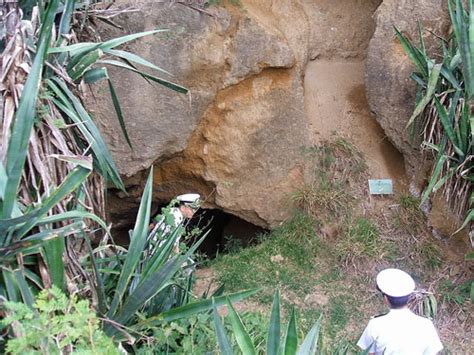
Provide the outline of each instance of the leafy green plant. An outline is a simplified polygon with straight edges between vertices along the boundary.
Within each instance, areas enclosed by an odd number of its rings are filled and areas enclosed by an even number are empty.
[[[32,309],[23,303],[7,301],[0,304],[1,309],[7,314],[1,322],[2,326],[15,335],[6,344],[6,352],[12,354],[38,353],[49,354],[72,353],[72,352],[83,353],[87,352],[93,353],[116,354],[120,353],[113,343],[111,338],[107,337],[100,328],[100,322],[87,300],[78,300],[76,295],[69,298],[54,285],[51,289],[41,291],[36,298]]]
[[[472,188],[473,172],[472,136],[474,99],[474,50],[473,41],[474,17],[472,13],[472,0],[467,0],[467,10],[461,0],[449,0],[448,3],[453,33],[447,40],[441,39],[442,55],[440,63],[428,54],[424,41],[421,25],[419,32],[420,41],[418,47],[397,29],[395,29],[397,37],[416,68],[411,77],[418,85],[418,91],[415,109],[408,123],[413,132],[418,129],[423,137],[422,147],[426,154],[435,158],[429,183],[422,196],[422,202],[431,194],[441,189],[456,214],[465,219],[461,229],[471,222],[474,217]]]
[[[160,353],[189,354],[204,354],[214,352],[216,350],[216,339],[212,325],[212,316],[207,312],[169,322],[164,321],[149,328],[146,332],[148,336],[147,342],[138,346],[134,346],[134,351],[139,354]]]
[[[280,301],[279,290],[275,292],[274,298],[266,342],[266,350],[267,354],[297,354],[298,344],[298,337],[296,315],[294,310],[292,310],[289,322],[287,326],[284,338],[281,338]],[[237,313],[229,300],[227,302],[228,316],[231,322],[233,333],[235,336],[237,344],[243,354],[256,354],[257,350],[255,347],[250,334],[246,329],[239,314]],[[299,349],[298,354],[316,354],[321,323],[321,317],[313,326],[303,341]],[[215,306],[213,311],[214,317],[214,323],[219,346],[223,354],[228,354],[233,353],[233,348],[224,328],[216,307]]]
[[[158,30],[129,35],[99,43],[72,43],[71,28],[75,14],[80,12],[81,4],[73,0],[66,0],[63,7],[58,0],[35,2],[30,20],[21,21],[21,12],[16,2],[7,3],[10,20],[6,22],[5,51],[2,55],[2,81],[1,89],[4,111],[2,126],[3,143],[0,154],[0,259],[2,266],[0,277],[0,294],[14,302],[22,299],[31,306],[34,292],[53,284],[64,290],[66,275],[77,282],[90,282],[77,260],[80,247],[76,239],[87,240],[98,226],[107,232],[107,226],[103,221],[105,184],[109,181],[120,189],[124,187],[112,157],[94,122],[82,103],[81,83],[93,83],[101,79],[107,80],[114,106],[125,137],[130,144],[118,98],[106,70],[107,65],[131,70],[151,82],[155,82],[182,93],[187,92],[185,88],[137,69],[137,65],[164,73],[160,68],[129,52],[118,50],[118,46],[135,39],[163,31]],[[60,22],[54,22],[57,14]]]
[[[171,322],[163,321],[146,330],[149,335],[147,342],[139,347],[134,347],[135,353],[142,353],[146,354],[151,353],[198,354],[209,354],[218,353],[219,348],[217,339],[213,325],[213,317],[212,310],[188,317],[175,320]],[[257,312],[245,312],[241,315],[242,321],[252,338],[253,343],[257,351],[263,351],[268,320],[261,314]],[[228,335],[230,332],[229,340],[233,347],[237,346],[235,336],[231,333],[232,327],[228,318],[223,324]]]

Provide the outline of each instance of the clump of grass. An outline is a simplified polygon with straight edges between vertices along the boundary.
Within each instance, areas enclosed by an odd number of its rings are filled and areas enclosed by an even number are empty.
[[[351,143],[343,137],[336,137],[331,140],[326,140],[315,146],[311,147],[303,147],[301,150],[303,155],[313,167],[313,171],[316,176],[325,175],[330,180],[346,181],[350,178],[355,178],[359,176],[367,170],[365,160],[361,152]]]
[[[348,141],[341,137],[337,137],[330,141],[323,141],[319,145],[308,148],[303,148],[302,152],[311,167],[309,174],[309,183],[304,185],[295,192],[292,197],[293,201],[304,211],[308,214],[317,218],[324,217],[333,217],[345,215],[353,204],[354,198],[348,189],[350,182],[358,179],[367,168],[362,154]]]
[[[216,272],[218,280],[225,284],[226,289],[230,291],[257,288],[264,288],[259,294],[259,301],[263,303],[271,303],[273,291],[277,286],[283,290],[288,289],[297,294],[303,295],[311,291],[313,285],[311,281],[316,270],[315,262],[319,249],[319,242],[314,231],[312,218],[303,214],[297,214],[293,219],[273,231],[262,239],[260,244],[243,249],[237,252],[219,256],[209,263]]]
[[[321,275],[321,276],[318,280],[319,283],[324,284],[328,284],[341,280],[343,275],[340,267],[334,264],[331,268]]]
[[[421,258],[424,262],[426,266],[432,269],[436,269],[440,267],[443,261],[442,253],[440,248],[435,244],[431,242],[425,241],[427,242],[422,243],[418,250],[417,250]]]
[[[408,194],[401,194],[398,199],[399,204],[395,218],[395,223],[396,227],[405,231],[411,234],[414,234],[419,232],[425,223],[425,218],[423,213],[420,208],[421,203],[420,199]]]
[[[342,137],[337,137],[332,144],[333,148],[336,152],[336,156],[338,156],[341,163],[345,165],[343,169],[350,172],[352,176],[357,176],[363,173],[367,170],[367,166],[363,154],[350,142]]]
[[[455,284],[452,280],[448,279],[445,280],[441,283],[439,291],[441,298],[442,302],[447,303],[451,303],[460,306],[469,301],[471,289],[471,285],[474,281],[474,277],[463,282]]]
[[[332,216],[336,216],[346,211],[352,203],[353,197],[340,185],[330,181],[326,177],[322,177],[317,181],[313,181],[312,183],[305,185],[294,193],[292,197],[293,201],[306,213],[315,217],[319,217],[321,215],[321,211],[324,211]]]
[[[355,260],[363,257],[376,258],[378,259],[392,257],[395,251],[388,241],[381,239],[378,227],[369,219],[364,217],[360,217],[350,224],[343,238],[335,246],[336,253],[339,259],[346,265]]]

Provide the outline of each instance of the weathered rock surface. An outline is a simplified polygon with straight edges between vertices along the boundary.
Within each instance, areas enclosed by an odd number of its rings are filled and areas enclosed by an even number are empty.
[[[148,84],[139,76],[121,70],[111,70],[127,119],[127,127],[135,150],[130,150],[123,139],[108,98],[98,92],[95,114],[121,172],[126,178],[129,195],[111,192],[109,200],[114,221],[122,220],[125,225],[133,218],[130,209],[137,205],[147,168],[155,164],[155,201],[165,202],[177,194],[190,190],[197,191],[207,197],[207,207],[219,208],[265,228],[276,226],[290,216],[292,211],[289,195],[303,179],[303,163],[299,148],[310,143],[304,99],[303,76],[307,61],[316,58],[364,58],[373,27],[370,16],[381,0],[297,1],[244,0],[241,7],[230,6],[213,8],[210,16],[178,4],[146,3],[142,12],[123,14],[116,19],[129,33],[157,28],[170,28],[170,32],[133,42],[127,48],[174,74],[170,79],[191,89],[188,97]],[[104,28],[100,33],[106,38],[124,34],[114,29]]]
[[[366,67],[366,83],[368,100],[371,108],[380,124],[391,141],[404,155],[408,171],[413,175],[416,167],[417,178],[422,178],[425,173],[419,168],[423,165],[419,149],[419,141],[410,141],[406,126],[407,122],[413,111],[416,91],[415,85],[410,76],[414,68],[394,34],[394,26],[414,40],[418,38],[418,30],[417,23],[420,22],[426,30],[426,42],[430,51],[436,51],[439,47],[439,39],[428,34],[428,30],[441,36],[446,33],[448,23],[447,4],[446,0],[384,0],[376,12],[376,29],[369,46]]]
[[[243,16],[235,9],[213,9],[214,17],[208,16],[184,6],[153,6],[153,17],[130,13],[121,20],[130,32],[146,30],[157,26],[172,29],[170,37],[157,36],[132,44],[129,49],[149,59],[175,74],[174,80],[190,89],[190,98],[164,89],[149,85],[138,76],[125,72],[114,71],[112,75],[115,82],[121,81],[118,91],[126,115],[129,119],[128,127],[134,150],[129,150],[111,113],[111,105],[103,98],[96,107],[96,114],[122,174],[129,177],[127,184],[131,195],[125,203],[122,195],[111,196],[112,211],[118,216],[126,214],[137,201],[142,181],[140,172],[155,163],[155,199],[165,201],[186,190],[197,190],[207,197],[207,206],[220,208],[261,226],[268,227],[284,220],[289,214],[286,195],[297,182],[301,181],[299,147],[307,142],[306,120],[303,108],[303,91],[299,71],[291,69],[296,65],[295,55],[285,39],[276,29],[269,30],[250,16]],[[103,31],[104,36],[117,35],[116,31]]]

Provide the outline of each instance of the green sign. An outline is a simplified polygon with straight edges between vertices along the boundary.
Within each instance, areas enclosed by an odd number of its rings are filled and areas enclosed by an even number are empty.
[[[378,195],[393,194],[393,183],[391,179],[374,179],[372,180],[368,180],[369,186],[369,191],[371,195]]]

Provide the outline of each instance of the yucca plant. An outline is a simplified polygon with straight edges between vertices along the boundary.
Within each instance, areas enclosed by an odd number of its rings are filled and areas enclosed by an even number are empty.
[[[133,335],[161,320],[173,320],[211,309],[212,305],[211,300],[193,300],[190,295],[192,272],[196,266],[190,263],[191,257],[206,235],[203,236],[188,249],[176,254],[173,250],[176,241],[184,232],[184,226],[181,224],[165,233],[160,229],[149,230],[153,185],[152,180],[153,172],[151,168],[142,197],[134,228],[130,232],[130,245],[125,249],[105,242],[81,258],[81,262],[86,272],[94,277],[90,285],[94,290],[94,302],[105,323],[104,329],[108,335],[113,336],[118,340],[133,338]],[[257,291],[243,291],[228,296],[235,302],[255,293]],[[217,299],[218,304],[223,304],[225,300],[223,296]]]
[[[423,28],[419,26],[420,43],[416,45],[395,28],[397,37],[416,68],[411,77],[418,85],[417,102],[413,113],[407,125],[412,128],[412,132],[420,131],[423,139],[422,147],[426,155],[435,159],[429,183],[422,196],[422,200],[426,200],[431,194],[441,190],[455,213],[464,221],[460,229],[470,224],[471,242],[473,237],[472,228],[474,197],[471,184],[474,180],[473,163],[474,93],[474,14],[472,10],[472,0],[467,0],[467,9],[461,0],[448,0],[452,29],[452,33],[448,39],[441,39],[442,61],[439,62],[428,54],[423,38]]]
[[[266,354],[272,355],[285,354],[316,354],[318,347],[318,341],[321,325],[321,316],[306,336],[298,350],[298,338],[296,316],[294,309],[292,310],[284,338],[281,339],[280,299],[279,291],[275,291],[266,344]],[[253,342],[251,336],[246,330],[239,315],[235,310],[230,300],[227,300],[228,315],[237,344],[243,355],[258,354]],[[224,354],[233,354],[234,350],[229,339],[215,305],[213,309],[215,329],[220,350]]]
[[[147,35],[153,35],[163,30],[157,30],[129,35],[99,43],[70,43],[75,37],[71,29],[76,14],[81,11],[81,3],[71,0],[37,1],[31,12],[31,20],[22,20],[22,12],[17,2],[6,2],[6,7],[4,47],[1,57],[2,126],[0,157],[0,259],[2,272],[0,276],[0,294],[14,301],[22,299],[28,304],[32,304],[33,295],[37,290],[54,284],[60,288],[74,291],[79,283],[93,283],[78,261],[82,247],[76,244],[92,237],[96,229],[108,230],[103,220],[105,204],[104,191],[108,181],[120,189],[124,187],[112,157],[95,124],[83,104],[81,86],[102,79],[107,80],[116,113],[127,141],[131,144],[125,128],[125,122],[114,87],[108,76],[106,66],[110,65],[130,70],[145,78],[149,82],[155,82],[182,93],[188,92],[185,88],[140,70],[137,66],[147,67],[152,70],[163,72],[160,68],[132,53],[115,49],[122,44]]]

